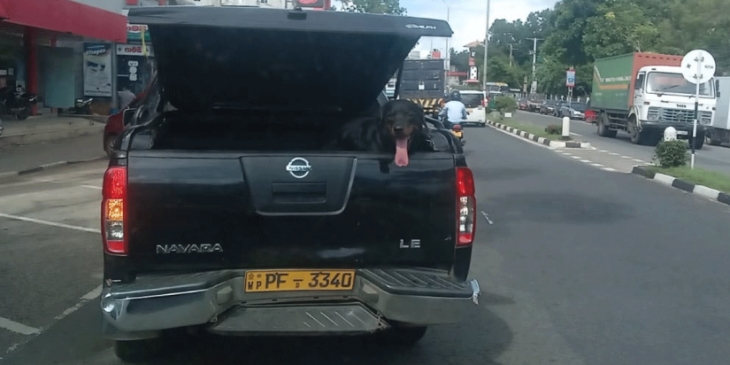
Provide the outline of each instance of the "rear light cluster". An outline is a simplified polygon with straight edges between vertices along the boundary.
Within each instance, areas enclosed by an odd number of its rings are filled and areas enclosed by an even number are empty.
[[[476,209],[475,186],[473,174],[469,168],[463,167],[457,167],[456,172],[457,204],[457,215],[458,235],[456,246],[461,247],[470,246],[473,242],[476,229]]]
[[[127,215],[127,168],[124,166],[113,166],[108,168],[104,175],[102,193],[102,205],[101,214],[102,236],[105,252],[116,255],[125,255],[128,253],[127,234],[127,228],[125,223],[125,219]]]

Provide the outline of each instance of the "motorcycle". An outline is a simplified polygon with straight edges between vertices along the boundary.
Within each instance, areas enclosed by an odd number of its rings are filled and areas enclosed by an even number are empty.
[[[84,98],[79,98],[75,100],[74,106],[68,110],[68,114],[85,115],[91,115],[92,113],[91,109],[91,105],[94,99],[90,98],[82,99]]]
[[[0,88],[0,105],[1,107],[0,114],[13,115],[18,120],[26,120],[31,114],[33,107],[37,102],[37,95],[29,93],[25,93],[21,87],[14,89],[8,87]]]
[[[466,141],[463,137],[463,130],[461,125],[459,124],[454,124],[452,127],[452,132],[454,135],[460,142],[463,147],[466,143]]]

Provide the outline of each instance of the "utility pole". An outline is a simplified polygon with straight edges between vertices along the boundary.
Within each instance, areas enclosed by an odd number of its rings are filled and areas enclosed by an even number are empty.
[[[450,49],[450,44],[448,36],[446,39],[446,56],[445,54],[446,62],[446,70],[450,72],[450,54],[451,56]],[[444,0],[444,2],[447,7],[447,15],[446,17],[447,23],[450,23],[450,7],[448,3]]]
[[[485,47],[484,53],[483,76],[482,74],[483,80],[483,87],[486,92],[487,88],[487,81],[488,51],[489,33],[490,27],[490,0],[487,0],[486,13],[486,31],[484,43],[484,49]]]
[[[529,40],[533,40],[533,51],[532,72],[532,80],[530,92],[532,94],[536,93],[537,84],[536,83],[536,67],[537,45],[537,41],[543,39],[535,38],[526,38]]]
[[[510,63],[510,67],[514,66],[513,65],[513,44],[509,44],[510,50],[509,59]]]

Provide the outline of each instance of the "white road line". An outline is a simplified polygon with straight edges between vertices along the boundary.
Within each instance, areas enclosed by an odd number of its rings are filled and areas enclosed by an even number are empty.
[[[493,225],[494,223],[488,216],[486,212],[484,211],[481,212],[483,216],[487,221],[490,225]]]
[[[100,296],[102,289],[102,285],[100,285],[88,293],[81,297],[81,299],[86,300],[91,300],[96,298]]]
[[[25,335],[32,335],[41,333],[40,329],[32,327],[10,320],[6,318],[0,317],[0,328],[1,328],[17,333]]]
[[[579,156],[570,156],[571,158],[576,159],[581,159],[581,157]]]
[[[609,171],[613,172],[618,171],[614,169],[609,167],[605,167],[601,169],[605,171]]]
[[[578,136],[582,136],[582,135],[575,133],[570,132],[570,135]]]
[[[623,157],[621,158],[628,159],[632,159],[632,157],[628,156],[624,156],[626,155],[620,157]]]
[[[608,152],[607,150],[599,150],[599,152],[609,153]]]
[[[579,161],[586,163],[591,163],[592,161],[585,159],[583,159]]]
[[[591,163],[591,166],[598,167],[603,167],[603,165],[601,164],[595,163]]]
[[[610,155],[619,156],[620,154],[612,152],[608,152]]]
[[[18,220],[28,222],[57,227],[93,233],[101,233],[99,229],[95,229],[77,226],[70,225],[42,220],[33,218],[24,217],[2,213],[0,213],[0,217],[5,218]]]
[[[89,188],[89,189],[102,190],[102,187],[95,186],[89,185],[80,185],[80,187]]]
[[[101,294],[102,286],[100,285],[88,293],[82,296],[79,301],[73,306],[65,310],[60,314],[53,318],[58,321],[62,319],[73,313],[79,309],[89,301],[97,298]]]
[[[639,159],[633,159],[633,161],[638,162],[644,163],[644,161]]]

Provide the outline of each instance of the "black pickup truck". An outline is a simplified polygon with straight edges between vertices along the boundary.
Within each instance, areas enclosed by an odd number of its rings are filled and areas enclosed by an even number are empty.
[[[148,94],[135,114],[136,121],[117,138],[103,183],[102,232],[104,251],[104,277],[101,304],[104,336],[115,341],[115,352],[123,361],[138,361],[154,353],[164,332],[181,330],[227,335],[372,335],[394,343],[413,344],[425,334],[427,326],[458,322],[474,313],[479,293],[477,281],[467,279],[475,233],[476,208],[474,180],[458,142],[445,130],[432,130],[434,151],[415,153],[406,167],[396,167],[390,154],[325,150],[336,128],[384,99],[380,92],[421,36],[450,36],[452,32],[447,22],[420,18],[337,12],[250,8],[173,6],[132,8],[129,12],[129,23],[148,24],[156,54],[160,91]]]

